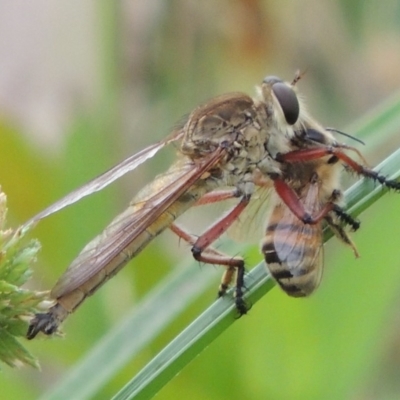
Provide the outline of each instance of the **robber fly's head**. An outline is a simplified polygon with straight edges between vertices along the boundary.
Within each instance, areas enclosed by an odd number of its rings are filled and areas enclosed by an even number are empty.
[[[298,94],[296,85],[303,75],[297,72],[292,82],[286,82],[275,76],[268,76],[264,79],[260,88],[261,95],[266,105],[271,104],[269,113],[276,122],[280,132],[284,132],[286,137],[292,140],[299,140],[305,142],[316,143],[335,146],[337,143],[330,130],[323,127],[313,118],[309,115],[307,111],[300,95]]]

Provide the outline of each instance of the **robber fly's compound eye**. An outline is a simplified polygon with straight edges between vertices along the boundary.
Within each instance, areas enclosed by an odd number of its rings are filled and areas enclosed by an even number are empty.
[[[264,83],[271,85],[272,90],[275,96],[279,102],[285,117],[286,121],[290,126],[296,123],[299,116],[300,107],[297,96],[293,89],[289,85],[285,83],[279,78],[275,76],[269,76],[264,79]]]
[[[274,94],[279,102],[283,112],[286,120],[289,125],[292,125],[296,123],[299,116],[300,108],[298,99],[296,94],[292,88],[286,84],[282,82],[277,82],[272,85],[272,90]]]

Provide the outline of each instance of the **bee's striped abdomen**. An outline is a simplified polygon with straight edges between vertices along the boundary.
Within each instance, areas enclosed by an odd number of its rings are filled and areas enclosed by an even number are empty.
[[[322,272],[321,229],[320,224],[314,225],[307,225],[302,222],[296,217],[283,205],[281,204],[276,206],[271,215],[261,249],[265,259],[268,269],[272,276],[284,291],[289,295],[293,297],[302,297],[310,295],[316,288],[320,281]]]

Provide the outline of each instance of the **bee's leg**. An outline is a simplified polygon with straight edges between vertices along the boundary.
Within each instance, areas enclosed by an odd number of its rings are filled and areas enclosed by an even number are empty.
[[[296,150],[283,154],[279,154],[277,157],[277,161],[290,163],[301,162],[305,162],[319,159],[328,155],[332,155],[332,157],[338,159],[358,174],[370,179],[376,180],[381,184],[391,189],[400,190],[400,182],[393,180],[389,180],[385,177],[377,172],[355,161],[341,150],[340,147],[344,149],[358,151],[348,146],[342,146],[338,145],[336,146],[330,146]]]
[[[342,198],[342,194],[341,190],[335,188],[332,192],[330,199],[331,202],[334,203],[332,211],[339,219],[341,221],[345,224],[350,226],[353,231],[355,231],[359,229],[360,225],[360,221],[355,219],[349,214],[341,207],[337,204],[340,199]],[[326,221],[333,219],[330,217],[325,217]]]
[[[339,219],[347,225],[350,225],[353,231],[354,231],[358,230],[360,226],[360,222],[352,217],[351,215],[344,211],[341,207],[336,204],[334,204],[333,209],[332,211],[336,214]]]
[[[325,220],[332,231],[335,235],[337,237],[344,243],[352,248],[356,258],[358,258],[359,254],[353,242],[341,225],[339,225],[336,220],[335,222],[331,215],[326,215]]]

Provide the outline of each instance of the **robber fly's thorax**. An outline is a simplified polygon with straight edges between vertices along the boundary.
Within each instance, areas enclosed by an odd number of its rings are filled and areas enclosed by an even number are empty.
[[[251,173],[267,155],[265,144],[270,138],[266,122],[267,116],[258,109],[258,104],[250,97],[242,93],[230,93],[213,99],[209,102],[195,109],[190,115],[184,127],[185,134],[181,146],[181,152],[195,162],[222,147],[226,155],[214,169],[210,171],[211,178],[221,179],[230,185],[235,186],[244,179],[245,175]]]

